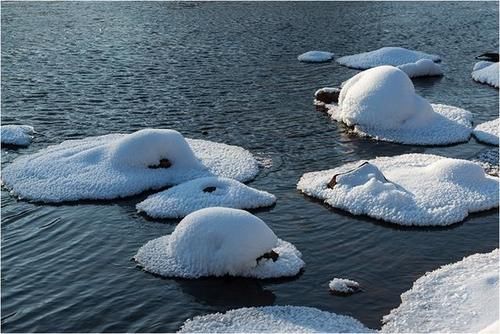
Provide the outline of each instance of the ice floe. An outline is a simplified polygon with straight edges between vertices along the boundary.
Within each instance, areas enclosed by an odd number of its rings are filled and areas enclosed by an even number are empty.
[[[483,151],[478,154],[472,158],[472,161],[477,163],[481,165],[487,174],[499,177],[499,172],[500,168],[499,163],[499,149],[489,149],[484,151]]]
[[[310,63],[326,62],[331,60],[334,58],[334,54],[330,52],[320,51],[309,51],[307,52],[302,54],[297,57],[298,60],[302,62],[312,62]]]
[[[333,278],[329,283],[329,288],[333,293],[345,295],[351,294],[360,291],[360,286],[358,282],[349,279],[339,278]]]
[[[275,196],[267,192],[258,190],[247,186],[235,180],[221,177],[205,177],[186,182],[150,196],[145,200],[137,204],[137,209],[154,218],[181,218],[197,210],[209,207],[225,207],[241,209],[250,209],[269,206],[274,204],[276,200]]]
[[[33,126],[23,125],[2,125],[0,128],[0,136],[2,144],[10,145],[23,146],[28,146],[31,142],[33,138],[33,134],[35,133]]]
[[[413,83],[405,73],[396,67],[388,66],[380,66],[362,72],[356,75],[343,84],[337,104],[326,104],[325,108],[333,120],[347,124],[357,134],[377,139],[405,144],[426,145],[442,145],[467,141],[472,131],[472,114],[460,108],[439,104],[431,104],[425,99],[415,93]]]
[[[473,79],[478,82],[490,85],[494,87],[499,88],[499,62],[480,61],[475,64],[472,71],[471,75]]]
[[[186,216],[177,226],[173,233],[150,241],[140,248],[134,258],[146,271],[167,277],[197,278],[207,276],[222,276],[226,275],[259,278],[273,278],[297,275],[304,264],[300,253],[292,244],[278,238],[270,228],[259,218],[243,210],[217,207],[213,207],[199,210]]]
[[[365,333],[374,331],[366,327],[359,321],[349,316],[340,315],[309,307],[291,306],[268,306],[266,307],[257,307],[243,308],[231,310],[225,313],[217,313],[200,316],[195,317],[186,321],[181,328],[179,332],[188,333],[192,332],[203,333],[315,333]]]
[[[474,136],[480,141],[489,144],[495,145],[499,145],[499,118],[483,123],[476,126],[473,131]]]
[[[397,66],[410,63],[415,63],[422,59],[428,59],[434,62],[440,61],[440,57],[437,55],[428,54],[423,52],[411,50],[400,47],[384,47],[373,51],[352,55],[341,57],[337,59],[337,62],[345,66],[358,69],[366,69],[383,65],[388,65]]]
[[[162,129],[145,129],[129,134],[113,134],[66,141],[58,145],[50,146],[34,154],[20,157],[4,168],[2,175],[3,184],[16,196],[26,199],[47,202],[57,202],[87,199],[110,199],[129,196],[148,190],[177,184],[197,178],[215,175],[232,178],[244,182],[253,179],[258,172],[258,165],[251,153],[239,147],[201,140],[185,139],[178,131]]]
[[[381,332],[440,333],[456,333],[460,332],[477,333],[483,331],[488,332],[498,328],[499,310],[499,253],[497,249],[490,253],[484,254],[475,254],[453,264],[446,265],[434,271],[427,273],[416,281],[411,289],[401,295],[401,305],[383,318],[384,325]]]
[[[404,72],[411,78],[427,76],[442,76],[443,74],[441,67],[433,61],[429,59],[421,59],[413,63],[409,63],[397,66],[400,69]]]
[[[498,178],[487,175],[479,164],[464,160],[446,158],[434,155],[420,154],[406,154],[392,157],[382,157],[371,160],[354,162],[329,170],[307,173],[299,180],[297,188],[305,194],[322,200],[333,207],[345,210],[355,215],[367,215],[374,218],[401,225],[428,226],[434,225],[439,226],[449,225],[464,220],[470,213],[498,207],[499,196],[498,191],[499,183]]]

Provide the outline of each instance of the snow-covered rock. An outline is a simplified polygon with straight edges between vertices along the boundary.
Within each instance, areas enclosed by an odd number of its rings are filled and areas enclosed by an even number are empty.
[[[433,61],[429,59],[421,59],[413,63],[409,63],[397,66],[400,69],[404,72],[411,78],[427,76],[442,76],[443,74],[441,67]]]
[[[434,62],[440,61],[440,56],[429,54],[400,47],[384,47],[373,51],[352,55],[341,57],[337,59],[337,62],[345,66],[358,69],[366,69],[383,65],[388,65],[397,66],[410,63],[415,63],[422,59],[428,59]]]
[[[266,307],[259,307],[243,308],[231,310],[225,313],[216,313],[202,316],[198,316],[188,320],[184,323],[179,332],[184,333],[302,333],[366,333],[374,331],[366,327],[359,321],[351,317],[323,311],[315,308],[294,306],[268,306]]]
[[[146,271],[166,277],[197,278],[207,276],[222,276],[226,275],[261,278],[273,278],[287,276],[295,276],[304,265],[299,251],[291,244],[278,238],[264,222],[255,216],[243,210],[217,207],[213,207],[199,210],[188,215],[178,224],[173,233],[150,241],[140,248],[134,258]]]
[[[499,124],[500,126],[499,118],[477,125],[474,129],[473,133],[476,138],[480,141],[489,144],[495,145],[499,145]]]
[[[499,313],[499,253],[497,249],[490,253],[484,254],[475,254],[453,264],[446,265],[434,271],[427,273],[416,281],[411,289],[401,295],[401,305],[383,318],[384,325],[381,332],[416,333],[452,333],[465,332],[469,333],[488,332],[498,327]]]
[[[337,104],[333,103],[325,106],[331,118],[352,128],[355,133],[377,139],[405,144],[428,145],[443,145],[467,141],[472,131],[472,114],[465,110],[452,106],[437,104],[431,104],[425,99],[415,93],[413,83],[405,73],[396,67],[388,66],[380,66],[362,72],[356,75],[343,84]]]
[[[21,146],[28,146],[31,142],[33,138],[33,134],[35,133],[33,126],[23,125],[2,125],[0,128],[0,133],[1,143],[3,144]]]
[[[480,61],[475,64],[472,71],[471,75],[473,79],[478,82],[490,85],[494,87],[499,88],[499,63],[497,62]]]
[[[312,62],[310,63],[326,62],[331,60],[334,58],[334,54],[330,52],[320,51],[309,51],[307,52],[302,54],[297,57],[298,60],[302,62]]]
[[[239,147],[201,140],[186,139],[179,133],[173,130],[159,129],[145,129],[129,134],[113,134],[66,141],[58,145],[50,146],[34,154],[20,157],[4,168],[2,175],[3,184],[15,195],[21,198],[38,201],[49,202],[72,201],[86,199],[110,199],[138,194],[146,190],[159,188],[180,183],[197,178],[215,175],[232,178],[244,182],[254,178],[258,172],[258,165],[251,153]]]
[[[358,282],[352,280],[341,278],[335,278],[329,282],[329,288],[333,293],[342,294],[351,294],[359,291],[360,290],[360,286]]]
[[[499,152],[498,148],[492,149],[485,150],[479,153],[479,154],[472,158],[472,161],[477,163],[481,165],[487,174],[498,177],[500,168],[499,163]]]
[[[427,226],[434,225],[448,225],[462,221],[471,213],[498,207],[499,196],[498,191],[499,183],[498,178],[487,175],[479,164],[464,160],[446,158],[434,155],[420,154],[408,154],[392,157],[382,157],[371,160],[362,165],[363,161],[354,162],[329,170],[307,173],[299,180],[297,188],[305,194],[322,200],[330,206],[348,211],[355,215],[367,215],[374,218],[401,225]]]
[[[148,215],[155,218],[181,218],[197,210],[209,207],[225,207],[241,209],[250,209],[269,206],[274,204],[276,200],[275,196],[267,192],[258,190],[247,186],[235,180],[221,177],[205,177],[186,182],[159,193],[153,194],[136,206],[138,210],[144,212]]]

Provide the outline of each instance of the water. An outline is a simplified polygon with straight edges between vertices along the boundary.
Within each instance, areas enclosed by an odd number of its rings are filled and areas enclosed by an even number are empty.
[[[136,213],[134,206],[145,195],[119,201],[53,206],[17,201],[2,190],[2,282],[2,330],[6,332],[153,332],[176,331],[186,318],[236,307],[258,305],[304,305],[354,316],[372,328],[380,328],[380,318],[400,303],[400,294],[425,272],[477,252],[487,252],[498,247],[498,209],[471,215],[465,222],[448,228],[408,229],[333,210],[296,192],[296,183],[304,172],[332,168],[348,161],[413,152],[439,153],[446,156],[468,158],[486,147],[472,139],[466,144],[434,148],[397,145],[352,137],[312,106],[313,91],[323,86],[336,85],[358,72],[335,64],[303,64],[295,60],[298,53],[321,48],[342,56],[393,44],[443,55],[444,78],[415,80],[416,90],[429,100],[463,107],[473,112],[478,123],[498,116],[498,90],[472,81],[469,75],[477,54],[498,48],[498,3],[83,3],[2,3],[2,123],[30,123],[40,132],[29,149],[2,150],[2,167],[20,154],[27,154],[63,140],[113,132],[130,132],[144,127],[175,128],[187,136],[241,145],[271,163],[250,185],[273,193],[279,198],[276,207],[256,212],[280,237],[294,243],[302,252],[307,265],[303,274],[295,279],[266,281],[233,278],[193,280],[160,279],[138,269],[130,259],[144,242],[173,231],[176,221],[151,221]],[[327,284],[334,276],[359,280],[365,291],[346,298],[329,295]]]

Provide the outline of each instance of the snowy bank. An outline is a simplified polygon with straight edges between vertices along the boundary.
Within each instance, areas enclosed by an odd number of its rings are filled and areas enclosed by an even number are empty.
[[[401,295],[401,305],[383,318],[384,325],[381,332],[417,332],[422,333],[426,332],[441,333],[448,332],[455,333],[460,332],[477,333],[483,330],[488,331],[498,328],[499,310],[499,254],[498,249],[490,253],[484,254],[475,254],[453,264],[446,265],[434,271],[427,273],[416,281],[411,289]]]
[[[307,173],[299,180],[297,188],[305,194],[322,200],[330,206],[345,210],[355,215],[367,215],[374,218],[401,225],[428,226],[432,225],[441,226],[448,225],[462,221],[471,213],[498,207],[499,196],[498,191],[499,183],[498,178],[487,175],[479,164],[464,160],[446,158],[434,155],[420,154],[407,154],[393,157],[382,157],[371,160],[354,162],[329,170]]]
[[[384,47],[377,50],[358,54],[341,57],[337,59],[337,62],[345,66],[358,69],[366,69],[383,65],[388,65],[397,66],[410,63],[415,63],[420,60],[424,59],[428,59],[434,62],[440,61],[440,56],[429,54],[422,52],[399,47]]]
[[[490,149],[480,152],[479,154],[472,158],[472,161],[477,163],[481,165],[487,174],[499,177],[499,172],[500,168],[499,163],[499,152],[498,148],[494,149]]]
[[[362,136],[367,136],[377,139],[405,144],[428,145],[442,145],[468,141],[472,130],[471,113],[465,110],[452,106],[437,104],[431,104],[424,98],[416,94],[413,84],[407,75],[399,69],[391,66],[381,66],[361,72],[344,83],[339,96],[338,103],[324,105],[333,120],[347,124],[356,133]]]
[[[199,333],[316,333],[365,333],[374,331],[366,327],[359,321],[351,317],[323,311],[315,308],[294,306],[269,306],[267,307],[260,307],[242,308],[229,311],[225,313],[216,313],[202,316],[198,316],[188,320],[184,323],[179,332],[184,333],[196,332]]]
[[[181,183],[196,178],[216,175],[236,179],[243,182],[254,178],[258,172],[258,165],[251,153],[239,147],[201,140],[186,139],[179,133],[173,130],[157,129],[147,129],[128,134],[113,134],[66,141],[58,145],[50,146],[34,154],[20,157],[3,169],[2,178],[4,184],[15,195],[25,199],[47,202],[57,202],[87,199],[110,199],[138,194],[144,191]]]
[[[443,74],[441,67],[430,59],[422,59],[413,63],[409,63],[397,66],[401,70],[404,72],[411,78],[427,76],[442,76]]]
[[[473,133],[476,138],[480,141],[489,144],[495,145],[499,145],[499,117],[497,119],[480,124],[475,127]]]
[[[4,125],[0,127],[0,136],[2,144],[10,145],[23,146],[28,146],[31,142],[33,138],[33,134],[35,133],[33,126],[23,125]]]
[[[197,210],[209,207],[225,207],[241,209],[250,209],[269,206],[274,204],[276,200],[275,196],[269,193],[252,188],[232,179],[220,177],[205,177],[186,182],[159,193],[153,194],[136,206],[139,211],[143,211],[148,215],[155,218],[181,218]]]
[[[273,278],[297,275],[304,264],[301,258],[301,253],[291,244],[278,238],[264,222],[255,216],[243,210],[216,207],[199,210],[188,215],[178,224],[173,233],[150,241],[140,248],[134,258],[146,271],[166,277],[197,278],[207,276],[222,276],[226,275],[261,278]]]
[[[333,293],[337,294],[346,295],[354,293],[360,291],[360,286],[358,282],[352,280],[341,278],[335,278],[329,282],[329,288]]]
[[[490,85],[494,87],[499,88],[499,63],[497,62],[480,61],[475,64],[472,71],[471,75],[474,81]]]
[[[297,57],[298,60],[302,62],[309,62],[313,63],[326,62],[331,60],[334,58],[334,54],[329,52],[321,51],[309,51],[307,52],[302,54]]]

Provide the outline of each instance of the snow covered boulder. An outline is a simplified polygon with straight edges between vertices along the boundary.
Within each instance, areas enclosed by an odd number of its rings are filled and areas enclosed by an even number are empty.
[[[364,163],[360,161],[351,163],[329,170],[304,174],[296,187],[305,194],[322,200],[330,206],[345,210],[355,215],[365,215],[392,223],[410,226],[444,226],[462,221],[471,213],[498,207],[499,196],[498,191],[499,183],[498,178],[487,175],[479,164],[464,160],[446,158],[434,155],[420,154],[408,154],[398,156],[377,158]]]
[[[265,307],[260,307],[242,308],[229,311],[225,313],[216,313],[202,316],[198,316],[188,320],[184,323],[179,332],[184,333],[366,333],[374,331],[366,327],[359,321],[351,317],[323,311],[315,308],[295,306],[269,306]]]
[[[499,63],[497,62],[480,61],[475,64],[472,71],[471,75],[474,81],[482,83],[487,84],[494,87],[499,88]]]
[[[475,127],[473,133],[476,138],[480,141],[488,144],[495,145],[499,145],[499,124],[500,126],[499,117],[497,119],[480,124]]]
[[[4,125],[0,127],[0,136],[2,144],[10,145],[23,146],[28,146],[31,142],[33,138],[33,134],[35,133],[33,126],[23,125]]]
[[[46,202],[58,202],[88,199],[110,199],[129,196],[149,190],[177,184],[197,178],[215,175],[232,178],[243,182],[254,178],[258,171],[258,165],[251,153],[239,147],[201,140],[186,139],[179,133],[173,130],[159,129],[145,129],[129,134],[113,134],[66,141],[58,145],[50,146],[34,154],[20,157],[3,169],[2,178],[4,184],[14,195],[25,199]]]
[[[178,224],[173,233],[150,241],[140,248],[134,258],[146,271],[166,277],[198,278],[208,276],[222,276],[226,275],[261,278],[273,278],[297,275],[304,264],[301,258],[301,253],[291,244],[278,238],[264,222],[255,216],[243,210],[217,207],[213,207],[200,210],[188,215]]]
[[[428,59],[434,62],[437,62],[441,60],[439,56],[425,53],[423,52],[411,50],[400,47],[385,47],[372,51],[338,58],[337,62],[345,66],[358,69],[367,69],[383,65],[388,65],[397,66],[410,63],[415,63],[422,59]]]
[[[252,188],[232,179],[220,177],[205,177],[186,182],[150,196],[145,200],[137,205],[137,209],[154,218],[181,218],[197,210],[209,207],[225,207],[241,209],[250,209],[269,206],[273,205],[276,201],[275,196],[269,193]]]
[[[411,289],[401,295],[402,304],[383,318],[384,325],[380,331],[384,333],[394,332],[401,333],[453,333],[464,332],[469,333],[488,332],[498,326],[499,314],[499,253],[497,249],[490,253],[484,254],[475,254],[453,264],[446,265],[434,271],[427,273],[416,281]]]
[[[307,52],[302,54],[297,57],[298,60],[302,62],[318,63],[323,62],[327,62],[333,59],[334,58],[334,54],[329,52],[321,51],[309,51]]]
[[[421,59],[413,63],[409,63],[397,66],[401,70],[407,74],[411,78],[429,76],[442,76],[443,74],[441,67],[430,59]]]
[[[352,280],[340,278],[335,278],[329,282],[329,288],[332,293],[340,295],[349,295],[361,291],[360,286],[358,282]]]
[[[471,113],[467,111],[456,107],[438,104],[431,104],[424,98],[416,94],[413,84],[407,75],[399,69],[391,66],[381,66],[361,72],[344,83],[341,90],[337,104],[333,103],[326,105],[327,113],[335,120],[343,123],[352,128],[355,133],[377,139],[405,144],[428,145],[443,145],[467,141],[472,131]]]

